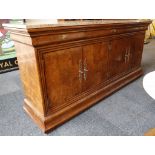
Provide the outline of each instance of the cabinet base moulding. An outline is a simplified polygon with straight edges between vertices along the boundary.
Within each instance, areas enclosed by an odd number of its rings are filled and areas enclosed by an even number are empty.
[[[81,100],[78,101],[73,104],[70,105],[58,112],[54,114],[52,114],[46,117],[42,118],[31,108],[30,103],[29,104],[25,98],[24,102],[24,107],[23,107],[26,112],[37,124],[42,130],[42,131],[47,133],[48,132],[57,127],[68,120],[75,116],[81,112],[82,112],[93,105],[122,87],[136,79],[142,75],[143,73],[141,68],[139,68],[135,70],[119,79],[112,82],[106,86],[98,90],[94,93],[87,96]]]

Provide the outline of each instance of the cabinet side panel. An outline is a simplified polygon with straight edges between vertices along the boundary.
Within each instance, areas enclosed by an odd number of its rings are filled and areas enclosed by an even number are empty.
[[[17,55],[18,63],[20,71],[21,80],[23,85],[25,97],[28,102],[30,107],[37,113],[37,112],[42,115],[44,114],[44,107],[42,93],[41,86],[39,78],[39,72],[37,66],[37,62],[36,58],[35,49],[31,46],[17,42],[15,42],[16,51]]]

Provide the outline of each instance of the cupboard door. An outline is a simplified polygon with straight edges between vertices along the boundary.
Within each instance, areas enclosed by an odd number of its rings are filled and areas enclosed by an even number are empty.
[[[84,75],[83,90],[85,91],[91,89],[89,88],[93,88],[97,85],[103,83],[107,80],[107,75],[108,57],[108,46],[107,42],[102,42],[104,43],[99,43],[83,46],[83,65]]]
[[[130,40],[132,40],[128,37],[124,38],[123,38],[111,41],[109,45],[109,77],[112,78],[117,76],[121,76],[119,75],[123,74],[128,71],[129,67],[130,67],[129,63],[130,57]]]
[[[137,34],[139,35],[134,35],[131,39],[131,66],[132,70],[134,68],[140,67],[141,65],[142,54],[143,50],[144,38],[144,34]]]
[[[82,87],[82,76],[80,72],[79,73],[79,68],[82,61],[82,48],[80,47],[75,47],[77,48],[72,48],[53,52],[47,53],[44,56],[44,65],[46,82],[49,105],[52,109],[53,111],[68,105],[69,101],[71,101],[75,97],[81,93]]]

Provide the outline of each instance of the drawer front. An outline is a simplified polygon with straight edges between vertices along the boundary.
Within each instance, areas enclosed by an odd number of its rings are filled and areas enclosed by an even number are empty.
[[[144,31],[145,27],[115,27],[105,28],[99,27],[101,28],[97,28],[89,30],[90,29],[86,30],[87,29],[83,30],[81,28],[81,30],[70,32],[56,33],[52,34],[52,33],[43,34],[39,36],[34,37],[33,40],[33,45],[45,45],[53,43],[61,43],[65,42],[81,40],[86,39],[90,39],[102,37],[106,37],[109,36],[122,34],[136,32],[140,31]]]

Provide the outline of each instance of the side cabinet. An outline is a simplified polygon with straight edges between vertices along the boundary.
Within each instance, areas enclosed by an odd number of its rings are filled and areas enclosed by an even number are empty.
[[[75,21],[77,22],[64,21],[56,24],[46,25],[47,24],[39,25],[15,25],[9,24],[4,27],[11,31],[11,37],[15,43],[20,71],[25,96],[24,101],[24,109],[28,114],[39,126],[45,133],[51,130],[80,113],[130,82],[142,75],[141,61],[143,48],[143,44],[145,31],[151,22],[150,20],[118,20],[112,21],[94,20],[88,20],[84,21]]]

